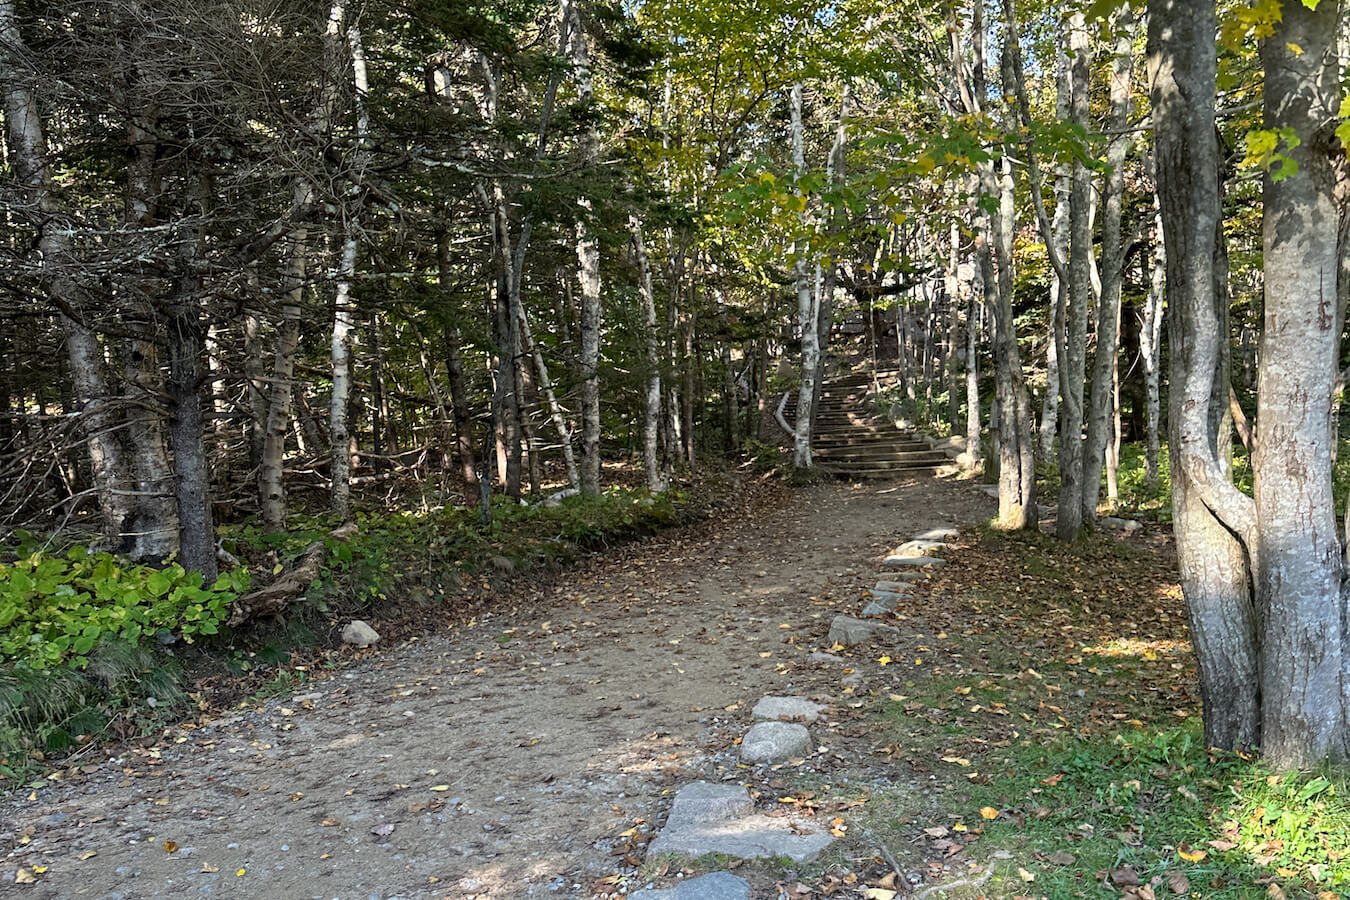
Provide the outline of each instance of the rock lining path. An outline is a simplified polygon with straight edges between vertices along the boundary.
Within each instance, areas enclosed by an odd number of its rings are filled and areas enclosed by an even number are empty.
[[[105,763],[78,778],[0,804],[0,895],[48,900],[213,897],[254,899],[587,897],[642,888],[629,877],[681,786],[701,780],[738,784],[754,776],[735,767],[736,742],[750,728],[750,709],[766,695],[793,697],[831,658],[830,619],[837,609],[859,610],[888,550],[926,528],[969,524],[990,516],[989,500],[962,484],[925,478],[904,484],[816,485],[726,523],[706,523],[621,549],[565,574],[519,612],[372,652],[301,692]],[[16,871],[44,867],[35,884],[15,885]],[[886,574],[907,583],[912,570]]]

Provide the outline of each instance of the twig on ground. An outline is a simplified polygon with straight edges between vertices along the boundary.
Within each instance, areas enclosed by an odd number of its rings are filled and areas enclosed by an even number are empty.
[[[996,861],[991,860],[981,876],[955,880],[930,886],[914,894],[911,900],[924,900],[935,892],[952,890],[965,887],[979,887],[990,881]]]

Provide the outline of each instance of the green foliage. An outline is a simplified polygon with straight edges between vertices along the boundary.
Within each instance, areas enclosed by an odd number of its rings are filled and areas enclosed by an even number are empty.
[[[116,722],[124,723],[132,732],[161,723],[158,715],[180,703],[185,697],[175,663],[145,648],[115,640],[106,640],[93,648],[80,666],[74,660],[39,669],[21,661],[0,663],[0,785],[27,778],[46,755],[64,753],[98,736]]]
[[[72,546],[62,555],[32,549],[27,540],[21,540],[10,563],[0,564],[0,661],[20,661],[37,670],[71,661],[78,669],[88,665],[90,652],[104,640],[113,639],[133,644],[160,631],[174,632],[189,642],[200,636],[217,634],[228,613],[228,606],[250,583],[245,569],[221,575],[211,586],[203,585],[201,573],[189,573],[176,563],[164,568],[129,564],[108,553],[94,553],[82,546]]]

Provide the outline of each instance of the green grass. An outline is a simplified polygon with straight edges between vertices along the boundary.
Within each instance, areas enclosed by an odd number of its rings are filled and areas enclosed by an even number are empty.
[[[1350,885],[1350,787],[1343,774],[1271,776],[1260,764],[1242,756],[1205,750],[1197,721],[1178,728],[1162,732],[1121,732],[1108,741],[1063,741],[1047,747],[1024,744],[1015,748],[1005,774],[985,785],[974,783],[969,796],[970,824],[983,823],[982,850],[1006,849],[1035,880],[1029,883],[1014,870],[998,873],[992,886],[1015,894],[1027,890],[1051,899],[1119,897],[1119,888],[1103,888],[1102,880],[1130,881],[1123,871],[1128,866],[1140,884],[1153,884],[1158,895],[1177,893],[1168,886],[1189,885],[1189,894],[1220,900],[1263,897],[1274,883],[1290,898],[1328,891],[1340,898]],[[985,823],[980,808],[999,811],[996,819]]]

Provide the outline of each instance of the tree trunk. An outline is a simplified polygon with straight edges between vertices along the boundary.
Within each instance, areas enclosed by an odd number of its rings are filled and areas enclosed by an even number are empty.
[[[351,300],[351,287],[356,268],[357,242],[354,234],[349,233],[343,243],[335,294],[334,317],[330,345],[332,376],[332,391],[329,411],[331,467],[330,510],[345,521],[350,517],[350,495],[352,463],[351,437],[348,418],[351,395],[351,360],[350,341],[354,326],[354,309]]]
[[[300,338],[301,312],[308,248],[308,229],[301,224],[292,231],[286,251],[287,262],[284,276],[285,292],[272,369],[262,456],[259,467],[260,506],[265,529],[270,532],[285,531],[287,510],[283,476],[285,445],[291,424],[294,365]],[[309,186],[301,184],[296,187],[297,203],[308,203]]]
[[[661,419],[661,368],[662,362],[657,325],[657,314],[650,268],[643,240],[642,223],[636,215],[630,215],[629,219],[643,312],[643,323],[648,374],[646,382],[643,429],[643,451],[644,469],[649,490],[654,493],[662,491],[667,487],[660,467],[659,438]]]
[[[1052,277],[1049,301],[1047,341],[1046,389],[1043,401],[1039,438],[1040,451],[1043,457],[1048,459],[1055,456],[1060,393],[1059,351],[1062,322],[1059,314],[1066,304],[1067,283],[1060,275],[1058,269],[1052,266]],[[1049,230],[1050,252],[1062,260],[1068,256],[1068,219],[1070,184],[1068,166],[1057,166],[1054,183],[1055,207]],[[1056,49],[1056,95],[1055,112],[1057,122],[1068,119],[1070,96],[1070,73],[1067,55]]]
[[[1116,40],[1111,76],[1108,127],[1113,136],[1107,151],[1108,170],[1104,180],[1103,199],[1101,292],[1098,309],[1093,377],[1088,412],[1081,505],[1084,522],[1095,523],[1100,496],[1103,462],[1111,445],[1118,350],[1121,289],[1124,274],[1125,252],[1121,236],[1121,224],[1124,193],[1124,170],[1127,151],[1134,138],[1128,128],[1131,103],[1131,82],[1136,21],[1131,10],[1127,5],[1115,17]]]
[[[799,469],[812,468],[811,442],[816,370],[819,364],[819,294],[813,290],[808,272],[808,246],[805,240],[799,239],[794,250],[794,273],[798,307],[798,328],[801,338],[801,361],[797,411],[794,432],[794,466]],[[794,169],[797,179],[802,179],[805,174],[805,163],[802,100],[802,84],[794,83],[790,93],[791,138]],[[803,206],[800,226],[804,231],[807,226],[807,215]]]
[[[1145,385],[1146,476],[1149,493],[1157,491],[1159,476],[1161,369],[1161,342],[1164,311],[1166,264],[1166,254],[1163,225],[1160,211],[1155,214],[1155,229],[1149,291],[1145,301],[1140,332],[1140,353]],[[1156,191],[1154,198],[1157,207]]]
[[[126,457],[118,432],[120,417],[109,405],[110,394],[104,367],[104,354],[96,334],[84,321],[63,311],[79,307],[80,289],[62,268],[69,263],[70,240],[64,229],[42,226],[61,217],[63,210],[53,194],[47,144],[33,78],[24,61],[29,52],[19,30],[14,0],[0,0],[0,90],[3,94],[8,156],[16,184],[27,202],[22,206],[38,236],[38,249],[43,261],[43,287],[51,297],[66,305],[59,317],[75,398],[81,412],[80,425],[90,459],[93,484],[103,522],[104,538],[116,549],[124,549],[126,529],[134,507]]]
[[[1330,132],[1337,120],[1338,68],[1335,50],[1339,4],[1323,0],[1314,11],[1299,3],[1286,3],[1275,33],[1260,48],[1265,71],[1264,128],[1296,135],[1301,143],[1286,148],[1285,172],[1266,173],[1263,195],[1265,298],[1254,451],[1255,501],[1261,540],[1256,569],[1259,604],[1265,623],[1261,656],[1262,752],[1276,769],[1309,768],[1328,758],[1346,757],[1347,671],[1344,566],[1332,492],[1330,415],[1338,348],[1337,231],[1326,224],[1337,221],[1335,154],[1341,149]]]
[[[1088,312],[1092,304],[1093,247],[1090,206],[1092,202],[1091,173],[1081,159],[1072,162],[1069,217],[1070,244],[1068,297],[1063,324],[1063,352],[1060,361],[1060,391],[1062,404],[1059,458],[1060,490],[1058,500],[1056,532],[1061,541],[1072,541],[1078,538],[1082,527],[1084,484],[1083,408]],[[1083,12],[1074,12],[1070,17],[1069,39],[1071,58],[1070,122],[1085,131],[1090,127],[1089,93],[1092,60],[1091,45]]]
[[[1166,267],[1171,358],[1169,422],[1173,511],[1179,569],[1199,671],[1207,745],[1229,749],[1247,747],[1260,741],[1257,614],[1249,588],[1248,547],[1254,543],[1255,527],[1253,504],[1231,485],[1228,458],[1231,441],[1227,422],[1226,293],[1221,284],[1219,153],[1215,123],[1217,21],[1214,3],[1153,0],[1148,5],[1148,67],[1154,123],[1158,198],[1167,248]]]

